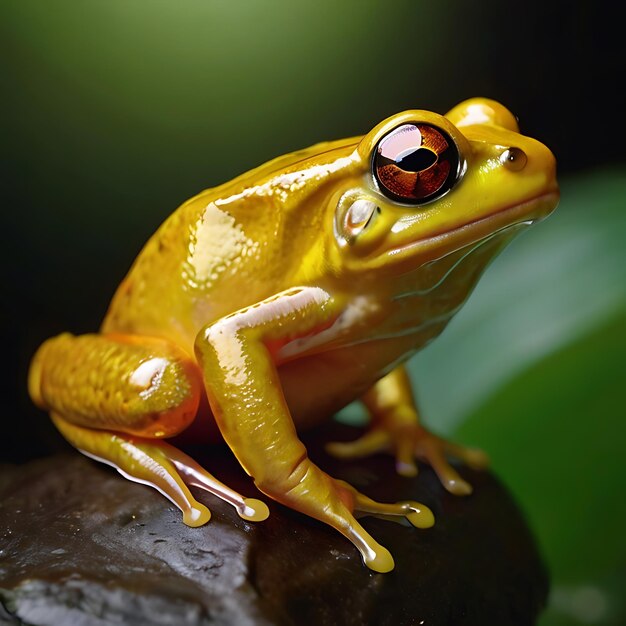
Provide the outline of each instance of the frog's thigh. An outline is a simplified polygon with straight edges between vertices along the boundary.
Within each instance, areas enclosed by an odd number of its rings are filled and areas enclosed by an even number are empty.
[[[195,418],[202,389],[201,377],[195,361],[174,344],[158,338],[116,334],[74,336],[66,333],[46,341],[34,357],[29,374],[29,391],[34,401],[43,408],[54,411],[73,424],[91,428],[108,429],[146,437],[170,437],[182,431]]]
[[[43,408],[49,409],[55,425],[69,442],[88,456],[112,465],[127,478],[156,488],[182,510],[185,524],[197,527],[210,519],[209,510],[193,498],[186,485],[195,485],[212,493],[232,504],[244,519],[262,520],[269,514],[264,503],[243,497],[221,483],[186,455],[158,438],[174,435],[185,427],[195,416],[201,391],[201,382],[195,362],[176,346],[159,339],[122,335],[86,335],[78,337],[64,334],[45,343],[35,356],[29,375],[29,390],[34,400]]]

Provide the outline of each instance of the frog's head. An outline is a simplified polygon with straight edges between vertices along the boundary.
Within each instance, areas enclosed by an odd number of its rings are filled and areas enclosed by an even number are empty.
[[[444,116],[421,110],[410,110],[388,118],[361,139],[355,153],[358,175],[344,178],[337,188],[332,204],[334,211],[334,256],[344,271],[390,270],[395,273],[409,271],[480,241],[516,224],[531,223],[546,217],[556,206],[559,198],[554,155],[542,143],[520,134],[516,119],[505,107],[491,100],[476,98],[459,104]]]

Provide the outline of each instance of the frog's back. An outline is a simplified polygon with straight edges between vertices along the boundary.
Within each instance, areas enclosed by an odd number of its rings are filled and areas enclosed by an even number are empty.
[[[199,329],[205,324],[254,300],[256,296],[255,281],[242,288],[237,272],[248,274],[245,268],[248,260],[252,260],[257,247],[245,234],[233,218],[216,205],[214,192],[203,192],[182,206],[168,218],[146,244],[116,291],[102,326],[102,331],[156,336],[166,338],[189,350]]]
[[[115,332],[158,336],[170,339],[180,345],[187,345],[190,332],[188,321],[184,313],[189,311],[192,297],[190,291],[181,282],[186,276],[184,269],[190,243],[189,232],[198,208],[207,192],[203,192],[185,203],[170,215],[144,246],[114,295],[101,327],[102,332]]]
[[[102,331],[152,335],[169,339],[190,351],[197,333],[203,326],[222,316],[254,303],[291,285],[299,268],[304,250],[314,244],[319,229],[311,225],[311,217],[295,216],[289,209],[303,199],[293,188],[293,181],[289,180],[289,194],[285,190],[286,178],[294,171],[306,195],[324,179],[312,166],[307,173],[308,158],[340,150],[349,152],[358,140],[352,138],[319,144],[272,160],[218,187],[204,191],[184,203],[166,220],[146,244],[116,292],[102,326]],[[306,228],[298,228],[297,221],[306,219]]]

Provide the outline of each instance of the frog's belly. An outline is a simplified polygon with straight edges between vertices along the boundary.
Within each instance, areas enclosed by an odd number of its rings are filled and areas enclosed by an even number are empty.
[[[360,397],[377,381],[414,354],[426,342],[423,333],[369,342],[321,353],[293,361],[280,367],[279,372],[285,396],[295,424],[299,428],[306,428],[323,422],[351,402]],[[442,323],[440,327],[431,327],[429,335],[438,335],[446,324]]]

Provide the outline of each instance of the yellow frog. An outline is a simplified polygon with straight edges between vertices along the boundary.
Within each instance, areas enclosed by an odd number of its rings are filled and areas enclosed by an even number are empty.
[[[164,439],[182,432],[200,412],[210,414],[228,445],[261,492],[283,504],[335,527],[357,547],[369,569],[385,573],[394,567],[392,555],[366,532],[355,517],[364,513],[402,516],[421,529],[433,524],[432,512],[418,502],[377,503],[312,464],[296,431],[325,419],[359,397],[372,417],[369,431],[356,442],[328,444],[329,452],[341,457],[358,457],[389,449],[395,456],[398,473],[414,476],[416,456],[430,463],[449,492],[462,495],[472,490],[446,460],[451,455],[473,466],[485,465],[483,453],[441,440],[422,427],[403,362],[440,333],[463,304],[490,260],[524,227],[548,215],[559,202],[554,157],[544,145],[520,134],[515,117],[498,102],[477,98],[463,102],[444,115],[414,109],[390,117],[362,137],[324,143],[276,159],[221,186],[200,193],[179,207],[149,240],[115,294],[99,334],[79,336],[64,334],[46,341],[34,355],[29,374],[29,393],[36,403],[47,410],[62,435],[84,454],[116,467],[126,478],[155,487],[181,509],[185,525],[200,526],[210,519],[210,510],[193,498],[188,486],[200,487],[232,504],[243,519],[261,521],[269,515],[266,504],[233,491]]]

